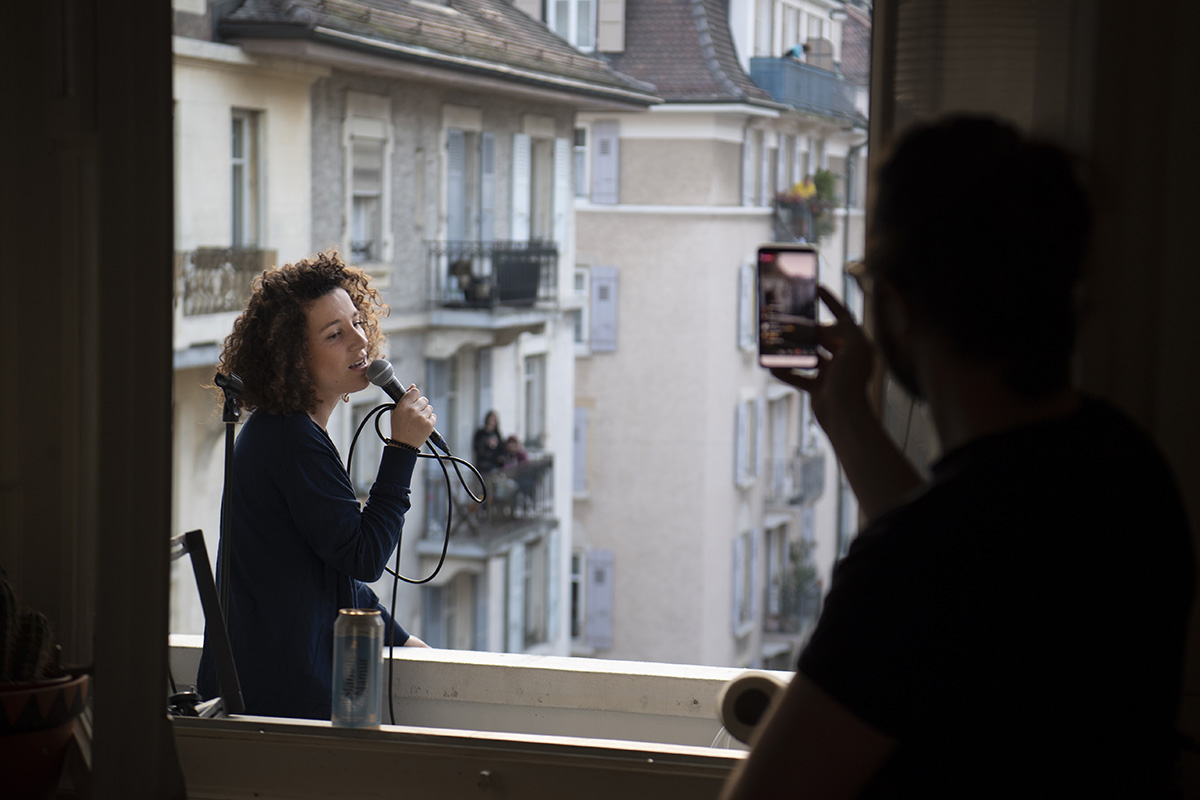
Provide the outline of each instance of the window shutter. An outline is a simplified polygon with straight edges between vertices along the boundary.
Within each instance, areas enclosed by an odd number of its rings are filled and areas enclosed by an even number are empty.
[[[586,609],[585,633],[587,645],[598,650],[612,649],[613,641],[613,589],[614,555],[610,550],[589,550],[587,556]]]
[[[755,476],[762,476],[764,472],[766,432],[766,401],[764,397],[760,396],[755,399],[755,462],[753,468]]]
[[[768,195],[770,176],[770,150],[767,145],[766,132],[758,131],[757,138],[758,177],[756,190],[756,205],[767,205]]]
[[[466,237],[464,168],[465,160],[465,139],[463,130],[451,129],[447,131],[447,212],[446,235],[448,241],[463,241]]]
[[[472,576],[471,582],[473,597],[473,649],[485,652],[488,648],[488,631],[487,584],[486,578],[482,575],[477,574]]]
[[[755,529],[750,532],[750,567],[751,585],[747,588],[750,593],[750,620],[757,621],[759,617],[761,597],[760,584],[760,570],[761,530]]]
[[[599,204],[619,204],[619,131],[618,122],[614,120],[600,120],[593,123],[592,127],[594,148],[592,170],[592,202]]]
[[[524,651],[524,582],[525,548],[523,543],[518,542],[512,545],[507,554],[507,652],[519,653]]]
[[[561,555],[561,537],[557,531],[553,531],[547,535],[547,560],[545,572],[545,577],[548,583],[546,592],[547,600],[547,622],[546,626],[548,642],[555,642],[558,638],[560,627],[561,579],[560,559]]]
[[[739,271],[738,310],[738,346],[742,349],[756,348],[757,339],[755,279],[754,265],[750,264],[741,265]]]
[[[446,647],[445,640],[443,605],[443,588],[439,586],[425,586],[422,639],[432,647]]]
[[[496,184],[495,161],[495,134],[486,132],[481,134],[480,141],[480,201],[479,240],[484,242],[493,241],[495,237],[495,200]]]
[[[478,396],[478,422],[482,426],[483,417],[488,411],[493,409],[493,391],[492,387],[493,361],[493,350],[489,347],[478,349],[477,358]]]
[[[781,134],[779,138],[776,165],[776,188],[778,192],[786,192],[794,184],[788,181],[793,147],[792,141],[793,137],[788,134]],[[768,202],[772,202],[773,198],[768,198]]]
[[[732,630],[735,635],[739,633],[740,624],[741,602],[745,588],[743,584],[744,572],[744,561],[746,556],[743,536],[739,535],[733,540],[733,579],[731,624]]]
[[[574,411],[573,440],[573,491],[577,493],[586,492],[588,487],[587,478],[587,448],[588,408],[576,407]]]
[[[754,201],[754,188],[756,175],[755,152],[754,144],[758,131],[746,130],[744,137],[743,146],[741,200],[742,205],[752,205]]]
[[[592,352],[614,352],[617,346],[617,321],[618,279],[616,267],[607,266],[593,266],[591,270],[592,297],[591,302],[591,328],[590,333]]]
[[[736,405],[735,426],[735,484],[740,486],[746,482],[748,476],[749,460],[749,430],[748,407],[746,403],[740,402]]]
[[[531,169],[531,143],[529,135],[517,132],[513,137],[512,204],[510,226],[510,238],[515,241],[528,241],[530,237]]]
[[[573,145],[567,138],[556,138],[554,142],[554,179],[553,202],[553,236],[560,254],[564,253],[568,238],[570,216],[574,200],[571,189]]]

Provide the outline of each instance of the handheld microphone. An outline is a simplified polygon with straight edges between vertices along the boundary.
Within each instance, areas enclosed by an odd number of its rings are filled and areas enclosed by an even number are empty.
[[[367,372],[367,378],[373,384],[383,389],[394,402],[399,403],[406,390],[395,377],[392,365],[386,359],[375,359],[369,366]],[[430,441],[445,452],[449,453],[449,449],[441,435],[437,430],[433,430],[428,437]]]

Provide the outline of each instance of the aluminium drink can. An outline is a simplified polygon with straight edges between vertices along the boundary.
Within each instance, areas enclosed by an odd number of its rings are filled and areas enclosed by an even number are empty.
[[[333,673],[331,723],[336,726],[349,727],[378,727],[381,723],[382,687],[382,657],[384,634],[384,625],[380,611],[367,609],[340,609],[334,627]]]

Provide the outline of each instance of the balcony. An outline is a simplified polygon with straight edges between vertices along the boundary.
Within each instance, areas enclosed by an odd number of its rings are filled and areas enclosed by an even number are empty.
[[[276,264],[277,251],[248,248],[197,248],[196,250],[180,252],[176,254],[176,286],[177,300],[185,317],[242,311],[249,298],[252,279]]]
[[[826,463],[825,452],[818,450],[799,451],[790,457],[770,459],[766,501],[768,506],[783,507],[800,507],[810,505],[820,498],[824,488]]]
[[[175,254],[175,305],[174,346],[177,364],[215,363],[215,352],[208,352],[228,334],[235,318],[244,308],[249,298],[253,279],[277,263],[277,251],[249,248],[226,248],[205,247],[187,251],[180,251]],[[180,354],[198,346],[205,353],[180,359]]]
[[[767,91],[775,100],[800,110],[839,120],[865,125],[865,121],[855,107],[854,98],[855,87],[838,73],[825,70],[789,57],[772,58],[755,56],[751,61],[750,77],[757,85]]]
[[[531,454],[528,461],[485,474],[487,498],[483,504],[476,504],[455,481],[452,493],[451,551],[463,556],[475,551],[480,555],[493,555],[502,544],[534,529],[547,530],[557,525],[554,509],[554,454]],[[446,485],[440,469],[432,461],[426,479],[427,492],[425,537],[418,549],[423,553],[434,543],[440,544],[446,525]]]
[[[397,724],[373,729],[335,729],[329,722],[241,716],[224,719],[175,718],[173,725],[189,797],[318,798],[344,796],[391,796],[398,792],[421,797],[507,796],[538,800],[568,796],[585,800],[618,797],[714,797],[732,768],[744,757],[745,748],[722,733],[718,699],[721,688],[743,669],[397,647],[391,688]],[[171,673],[181,687],[193,684],[202,636],[171,635]]]
[[[427,305],[433,309],[482,309],[494,312],[500,309],[524,309],[555,306],[557,299],[558,271],[558,251],[554,242],[530,241],[425,241],[428,286]]]

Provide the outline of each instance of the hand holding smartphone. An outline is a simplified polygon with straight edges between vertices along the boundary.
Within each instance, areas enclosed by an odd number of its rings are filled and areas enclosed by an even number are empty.
[[[817,319],[818,251],[813,245],[797,243],[774,243],[762,245],[757,251],[757,292],[759,335],[759,364],[769,368],[815,369],[817,365]]]

